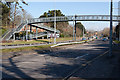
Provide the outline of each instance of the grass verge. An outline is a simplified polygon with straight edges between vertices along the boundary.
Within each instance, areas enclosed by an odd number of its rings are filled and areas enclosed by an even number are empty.
[[[42,45],[40,46],[36,46],[24,47],[18,48],[6,49],[2,49],[2,53],[17,52],[22,51],[27,51],[36,50],[40,50],[48,48],[53,45]]]
[[[39,43],[44,43],[49,42],[45,39],[41,40],[35,40],[23,41],[16,41],[8,43],[8,42],[0,44],[3,45],[9,45],[22,44],[26,44]]]
[[[1,44],[0,45],[9,45],[22,44],[28,44],[39,43],[43,43],[54,42],[54,38],[50,39],[42,39],[34,40],[22,41],[17,41],[17,40],[13,42],[8,42],[10,43],[6,42]],[[67,37],[63,38],[58,38],[57,37],[56,42],[59,42],[71,40],[74,38],[71,37]],[[78,37],[77,38],[78,40]]]
[[[118,44],[119,42],[120,44],[120,41],[116,40],[114,42]]]

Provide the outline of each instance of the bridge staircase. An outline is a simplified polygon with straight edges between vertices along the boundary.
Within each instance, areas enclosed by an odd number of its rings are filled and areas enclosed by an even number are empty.
[[[38,24],[31,24],[31,26],[33,26],[47,31],[50,32],[54,33],[55,30],[53,30],[55,29],[44,25]],[[56,33],[60,33],[60,31],[58,30],[56,30]]]
[[[25,23],[21,23],[23,24],[20,24],[17,28],[8,30],[4,35],[3,34],[1,40],[4,41],[10,40],[10,39],[16,32],[20,32],[21,29],[26,25],[28,24]]]
[[[16,33],[19,33],[23,27],[27,25],[27,23],[25,22],[23,23],[22,23],[15,29],[11,29],[7,31],[7,33],[2,36],[2,41],[6,41],[11,39],[10,38]],[[31,26],[39,28],[53,33],[54,32],[54,28],[51,28],[43,25],[37,24],[30,24]],[[41,33],[36,36],[41,37],[48,35],[46,34]],[[58,30],[56,30],[56,33],[60,33],[60,31]],[[33,35],[33,37],[34,39],[36,35]]]

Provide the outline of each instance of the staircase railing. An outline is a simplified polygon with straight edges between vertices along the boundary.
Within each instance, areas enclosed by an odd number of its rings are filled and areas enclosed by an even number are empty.
[[[52,28],[42,25],[34,24],[30,24],[33,26],[39,27],[39,28],[43,29],[54,32],[54,28]],[[55,31],[58,33],[60,33],[60,31],[58,30]]]
[[[15,32],[19,32],[22,28],[23,27],[27,24],[26,21],[24,23],[20,23],[16,28],[9,31],[8,30],[8,34],[3,38],[2,37],[2,41],[3,39],[5,40],[9,40]],[[7,39],[4,39],[5,37]]]

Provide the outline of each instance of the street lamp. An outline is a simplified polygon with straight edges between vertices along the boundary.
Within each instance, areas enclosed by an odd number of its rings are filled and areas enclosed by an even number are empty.
[[[76,19],[77,15],[75,15],[75,42],[76,40]]]
[[[56,10],[54,10],[54,44],[56,44]]]
[[[74,40],[74,31],[75,33],[74,28],[75,25],[74,24],[75,16],[73,16],[73,42]]]

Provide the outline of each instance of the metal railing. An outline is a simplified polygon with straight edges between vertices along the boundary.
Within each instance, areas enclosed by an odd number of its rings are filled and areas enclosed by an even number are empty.
[[[7,35],[1,40],[9,40],[15,32],[18,32],[26,25],[28,24],[25,22],[23,23],[22,23],[15,28],[14,28],[9,31],[8,31]]]
[[[9,34],[7,33],[11,30],[10,29],[8,30],[1,36],[2,38],[7,34]]]
[[[47,36],[47,33],[38,33],[36,37],[36,34],[34,34],[33,33],[32,38],[40,37]]]
[[[58,22],[65,21],[73,21],[73,19],[77,21],[110,21],[110,15],[77,15],[75,16],[60,16],[56,17],[56,21]],[[50,22],[53,22],[54,21],[54,17],[50,17],[46,18],[37,18],[29,19],[28,22],[29,24],[36,23]],[[120,16],[116,15],[113,15],[113,21],[120,21]],[[75,17],[76,17],[76,18],[75,19]]]
[[[48,27],[43,25],[37,24],[31,24],[31,26],[34,26],[48,31],[53,32],[54,32],[54,28]],[[58,33],[60,33],[60,31],[58,30],[55,31]]]

